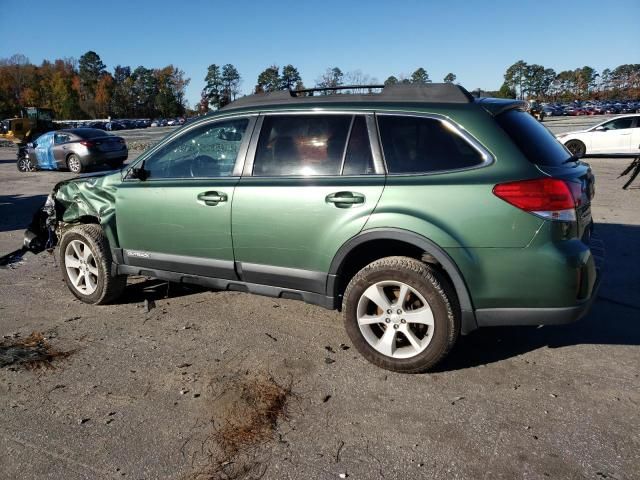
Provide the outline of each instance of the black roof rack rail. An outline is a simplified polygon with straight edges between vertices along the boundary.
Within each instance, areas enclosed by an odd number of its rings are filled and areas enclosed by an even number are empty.
[[[399,102],[420,103],[452,103],[457,104],[474,102],[475,98],[465,89],[461,86],[448,83],[432,83],[428,84],[365,85],[356,85],[298,90],[300,91],[285,90],[266,93],[249,95],[238,99],[224,107],[223,110],[278,105],[295,105],[309,103],[341,103],[364,102],[387,103]],[[367,93],[324,95],[317,96],[303,94],[324,91],[375,89],[382,89],[382,93]]]
[[[303,93],[311,93],[310,97],[316,92],[328,91],[349,90],[363,90],[382,89],[386,86],[382,84],[375,84],[373,85],[345,85],[329,87],[319,87],[307,89],[295,90],[291,91],[292,95],[299,96]]]

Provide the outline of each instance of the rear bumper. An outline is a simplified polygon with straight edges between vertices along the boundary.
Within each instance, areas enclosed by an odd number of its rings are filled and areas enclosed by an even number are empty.
[[[573,306],[544,308],[496,308],[476,309],[475,314],[478,327],[503,326],[525,326],[548,325],[557,325],[575,322],[587,314],[596,298],[601,284],[604,267],[604,248],[602,242],[596,239],[592,239],[590,249],[596,266],[595,271],[595,278],[590,296]]]

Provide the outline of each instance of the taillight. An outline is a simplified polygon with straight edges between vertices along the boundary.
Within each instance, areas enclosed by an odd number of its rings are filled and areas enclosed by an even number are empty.
[[[95,143],[90,141],[85,140],[78,142],[84,146],[89,147],[87,148],[95,146]]]
[[[576,221],[576,207],[580,205],[581,199],[581,184],[552,178],[539,178],[541,179],[527,180],[498,184],[493,189],[493,193],[503,200],[521,209],[546,219],[565,221]]]

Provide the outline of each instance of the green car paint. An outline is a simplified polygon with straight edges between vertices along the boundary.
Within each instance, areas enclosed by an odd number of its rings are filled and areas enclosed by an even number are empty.
[[[93,217],[105,228],[112,250],[159,253],[199,261],[221,261],[232,266],[221,277],[286,287],[290,286],[281,277],[289,275],[315,279],[307,290],[332,298],[332,278],[340,275],[339,270],[332,271],[338,252],[363,233],[392,229],[405,231],[435,244],[451,261],[460,278],[455,289],[467,289],[471,310],[575,308],[590,299],[596,285],[596,264],[587,244],[580,241],[591,219],[574,222],[553,222],[516,208],[493,194],[495,184],[519,180],[586,174],[587,164],[561,166],[554,173],[529,161],[493,118],[514,102],[475,102],[465,105],[401,103],[367,105],[346,102],[332,104],[286,105],[239,109],[208,116],[188,127],[235,116],[290,112],[341,112],[371,114],[435,115],[447,119],[488,152],[486,165],[459,171],[419,175],[376,174],[372,175],[320,177],[253,177],[246,173],[224,178],[155,181],[126,178],[131,168],[101,177],[68,181],[56,187],[54,196],[66,224]],[[361,203],[339,206],[326,199],[337,192],[355,193],[363,198]],[[185,126],[139,157],[133,166],[139,166],[159,148],[181,135]],[[210,190],[224,195],[225,200],[213,206],[204,205],[197,196]],[[261,276],[254,273],[266,266],[276,273]]]

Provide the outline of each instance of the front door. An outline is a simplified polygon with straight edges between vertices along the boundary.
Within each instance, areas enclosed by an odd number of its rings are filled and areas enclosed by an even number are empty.
[[[602,129],[592,131],[592,149],[587,153],[602,154],[622,154],[631,152],[631,144],[633,129],[632,127],[635,120],[633,117],[620,117],[612,120],[601,125]]]
[[[275,114],[261,117],[262,124],[255,148],[255,156],[248,158],[245,173],[236,188],[233,207],[233,238],[236,261],[244,281],[325,294],[327,275],[331,261],[341,245],[361,231],[382,193],[385,179],[379,151],[373,156],[368,131],[373,122],[367,120],[367,115],[335,114]]]
[[[144,169],[147,179],[127,178],[118,186],[116,194],[116,220],[119,241],[126,264],[168,271],[220,278],[236,279],[231,238],[231,207],[235,187],[239,179],[249,138],[256,117],[241,117],[195,125],[173,139],[133,166]],[[127,177],[132,177],[130,169]]]

